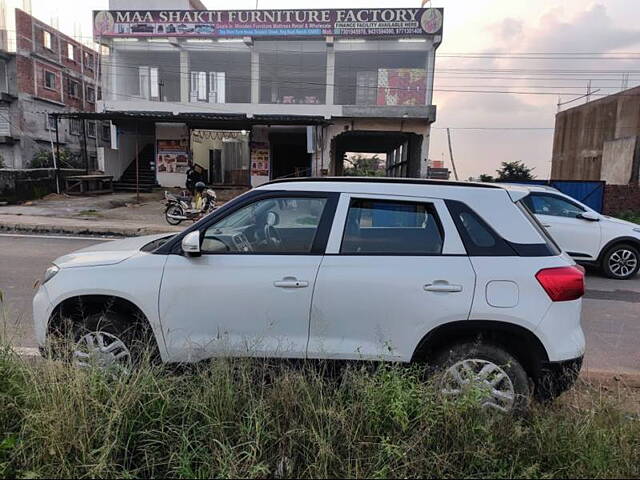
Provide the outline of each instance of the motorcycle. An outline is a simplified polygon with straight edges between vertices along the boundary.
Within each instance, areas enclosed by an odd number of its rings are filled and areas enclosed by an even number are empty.
[[[206,189],[203,193],[204,197],[204,207],[200,209],[193,208],[192,204],[193,198],[185,195],[181,195],[177,196],[165,191],[165,220],[171,225],[176,226],[185,221],[190,220],[194,222],[211,213],[217,209],[216,200],[217,202],[217,196],[214,190],[210,189]]]

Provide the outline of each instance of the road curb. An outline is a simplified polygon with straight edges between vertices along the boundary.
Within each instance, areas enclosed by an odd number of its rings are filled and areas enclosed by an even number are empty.
[[[178,232],[182,230],[169,226],[163,228],[151,226],[145,226],[135,227],[106,225],[102,226],[98,225],[84,225],[80,224],[72,225],[66,225],[62,223],[29,223],[14,221],[0,220],[0,231],[9,232],[19,232],[61,234],[86,235],[99,235],[121,237],[132,237],[148,235]]]

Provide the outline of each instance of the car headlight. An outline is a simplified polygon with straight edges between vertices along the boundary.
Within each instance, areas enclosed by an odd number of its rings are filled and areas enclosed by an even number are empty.
[[[43,280],[42,283],[43,285],[49,281],[51,279],[60,271],[59,267],[53,264],[47,268],[44,274]]]

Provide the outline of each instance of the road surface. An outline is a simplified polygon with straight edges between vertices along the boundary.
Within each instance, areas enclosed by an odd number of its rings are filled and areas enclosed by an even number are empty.
[[[587,293],[584,302],[583,324],[587,339],[586,367],[591,370],[614,371],[624,373],[640,373],[640,276],[628,281],[615,281],[590,273],[587,278]],[[99,243],[98,239],[84,239],[36,236],[9,236],[0,234],[0,288],[5,297],[6,333],[14,344],[24,347],[35,347],[31,321],[31,302],[34,292],[34,283],[39,279],[51,260],[77,249]]]

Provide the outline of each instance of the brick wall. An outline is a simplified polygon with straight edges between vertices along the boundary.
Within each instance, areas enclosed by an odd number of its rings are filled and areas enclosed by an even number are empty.
[[[32,60],[28,58],[17,55],[16,60],[17,79],[18,87],[18,92],[26,93],[31,95],[35,95],[34,84],[34,65]]]
[[[12,203],[39,198],[56,191],[56,171],[53,169],[25,169],[21,170],[5,169],[0,169],[0,201],[7,201]],[[61,189],[64,183],[63,179],[67,176],[83,174],[85,170],[67,169],[60,169],[58,172]]]
[[[62,103],[75,110],[86,111],[95,111],[95,99],[90,102],[87,93],[88,88],[93,88],[97,97],[99,77],[98,70],[99,57],[97,52],[89,48],[20,10],[16,8],[16,25],[18,44],[17,60],[18,80],[18,92],[28,93],[44,99]],[[45,69],[56,74],[56,88],[52,90],[45,87],[44,78]],[[79,82],[77,99],[69,96],[69,77]],[[45,48],[44,43],[44,32],[48,32],[51,36],[51,48]],[[73,46],[74,52],[73,59],[69,58],[69,45]]]
[[[604,209],[604,213],[613,216],[621,212],[630,211],[640,212],[640,185],[634,184],[630,185],[606,185],[605,188]]]

